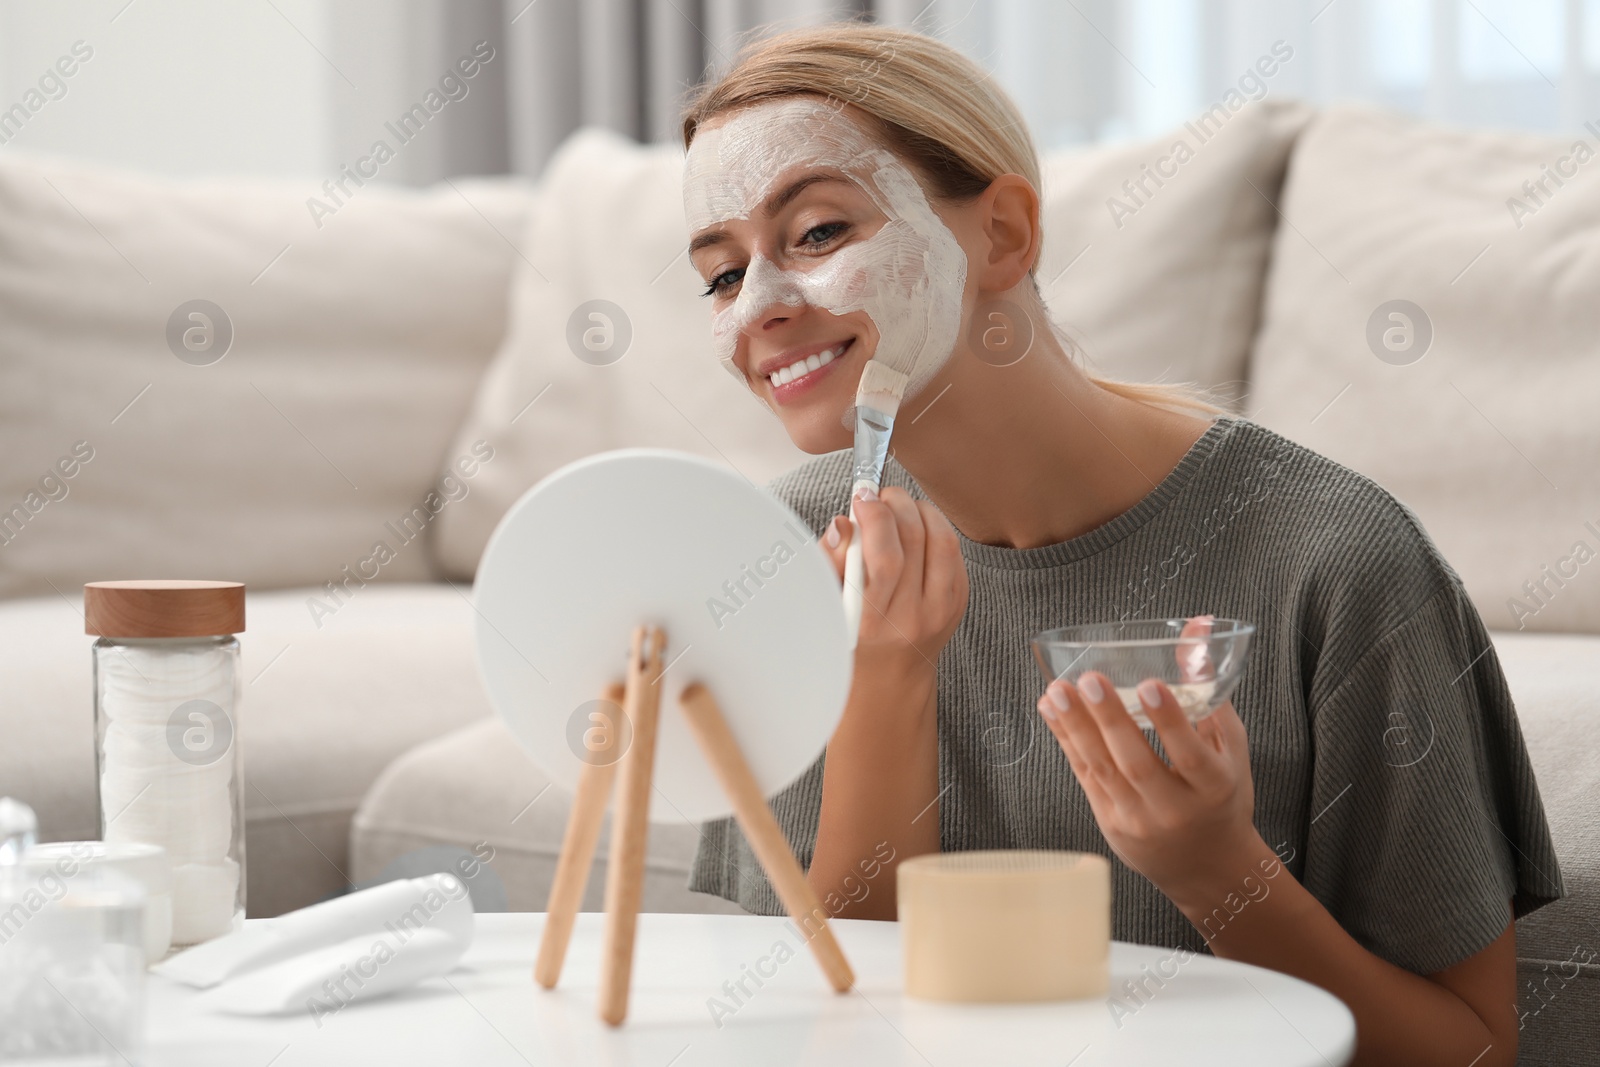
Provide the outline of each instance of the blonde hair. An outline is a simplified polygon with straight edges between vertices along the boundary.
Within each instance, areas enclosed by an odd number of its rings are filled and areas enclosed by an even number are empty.
[[[698,128],[712,117],[766,100],[796,95],[819,95],[858,107],[875,124],[887,144],[920,173],[936,199],[960,203],[978,197],[1001,173],[1021,174],[1037,192],[1042,189],[1040,159],[1019,109],[982,68],[944,43],[918,33],[852,20],[784,32],[745,46],[728,72],[699,86],[689,100],[682,122],[683,145],[687,150]],[[1188,384],[1123,382],[1088,375],[1090,382],[1121,396],[1162,407],[1220,413],[1199,388]],[[1078,348],[1045,314],[1044,318],[1068,352]],[[1041,311],[1045,305],[1037,284],[1038,257],[1028,271]]]

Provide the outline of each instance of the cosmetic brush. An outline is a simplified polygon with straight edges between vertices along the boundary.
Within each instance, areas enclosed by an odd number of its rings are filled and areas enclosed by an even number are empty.
[[[843,588],[843,605],[845,610],[848,647],[853,649],[857,642],[863,606],[864,568],[860,530],[854,515],[856,493],[864,487],[877,491],[880,486],[894,422],[909,376],[873,358],[866,362],[856,395],[856,419],[850,504],[851,538],[847,548]]]

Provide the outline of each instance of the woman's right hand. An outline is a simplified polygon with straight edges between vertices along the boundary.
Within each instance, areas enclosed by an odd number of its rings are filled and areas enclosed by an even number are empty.
[[[857,498],[854,503],[855,524],[843,515],[833,518],[822,541],[842,581],[846,554],[854,524],[859,526],[865,575],[863,608],[856,653],[858,663],[913,673],[932,670],[965,611],[969,592],[968,580],[955,529],[932,502],[915,500],[904,489],[890,486],[874,499]]]

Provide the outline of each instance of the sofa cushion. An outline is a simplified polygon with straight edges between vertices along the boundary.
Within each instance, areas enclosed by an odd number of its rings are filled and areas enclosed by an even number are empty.
[[[1312,114],[1304,104],[1268,98],[1221,117],[1199,118],[1158,138],[1132,143],[1053,152],[1043,157],[1044,247],[1037,277],[1053,317],[1081,347],[1091,373],[1123,381],[1190,381],[1226,400],[1242,394],[1277,217],[1271,201],[1279,193],[1293,142]]]
[[[723,370],[711,354],[708,302],[695,298],[703,286],[688,259],[681,196],[682,152],[671,146],[641,147],[605,130],[584,130],[570,138],[551,162],[523,247],[505,342],[484,380],[453,451],[486,439],[503,459],[484,474],[474,496],[444,515],[439,526],[442,561],[453,576],[471,576],[494,525],[523,491],[559,466],[592,452],[637,445],[669,446],[727,462],[760,484],[805,460],[767,408]],[[1239,391],[1276,217],[1267,198],[1277,194],[1292,138],[1310,114],[1303,106],[1268,102],[1249,106],[1212,127],[1207,141],[1185,128],[1151,142],[1050,155],[1044,162],[1044,248],[1038,278],[1054,315],[1081,344],[1094,370],[1112,378],[1191,380],[1224,393]],[[613,330],[610,352],[592,354],[581,346],[585,329]],[[1112,199],[1131,202],[1120,184],[1144,179],[1151,196],[1132,195],[1139,206],[1113,209]],[[1174,173],[1159,189],[1140,175],[1145,163]],[[587,317],[598,309],[616,322]]]
[[[242,646],[239,730],[245,756],[247,904],[251,916],[271,915],[311,903],[349,884],[349,829],[352,816],[371,783],[401,752],[488,714],[487,697],[479,682],[472,639],[470,590],[444,585],[391,584],[360,589],[334,616],[315,619],[307,603],[314,590],[248,593]],[[17,796],[37,809],[43,840],[97,839],[91,648],[77,603],[55,596],[0,603],[0,674],[7,686],[0,708],[0,750],[0,794]]]
[[[608,449],[635,446],[670,447],[730,463],[760,485],[807,458],[789,440],[780,422],[709,355],[709,303],[696,297],[703,286],[688,259],[681,190],[682,152],[668,146],[642,147],[608,130],[586,129],[569,138],[549,163],[542,180],[540,207],[532,213],[521,248],[504,344],[486,374],[453,451],[484,438],[498,456],[466,500],[444,513],[438,526],[440,559],[452,576],[471,577],[492,529],[512,503],[537,480],[576,458]],[[587,330],[592,333],[593,352],[583,345]],[[599,299],[612,308],[590,308]]]
[[[155,576],[241,580],[256,588],[322,584],[349,567],[390,580],[417,580],[434,573],[422,533],[437,510],[471,489],[458,473],[441,487],[441,466],[480,458],[447,450],[503,328],[514,238],[533,198],[526,183],[491,180],[422,192],[368,184],[330,214],[311,215],[307,195],[330,198],[308,182],[214,179],[180,182],[45,158],[9,154],[0,161],[0,597],[70,593],[85,580]],[[393,558],[371,563],[377,541],[388,543]],[[198,299],[222,309],[189,308]]]
[[[570,795],[549,782],[498,717],[469,726],[410,751],[393,763],[373,786],[358,812],[351,833],[351,873],[358,882],[375,877],[403,857],[442,845],[454,845],[487,860],[505,886],[510,910],[543,910],[546,906],[570,810]],[[743,914],[741,907],[719,897],[688,891],[687,883],[699,833],[696,823],[652,824],[648,836],[642,911]],[[582,910],[602,910],[611,820],[608,811],[583,899]]]
[[[1320,114],[1298,141],[1281,205],[1287,223],[1278,232],[1252,368],[1251,418],[1375,479],[1415,511],[1458,573],[1491,629],[1600,632],[1600,423],[1594,408],[1600,393],[1600,299],[1600,167],[1594,138],[1457,130],[1365,108],[1337,107]]]
[[[1518,1062],[1546,1067],[1589,1064],[1600,1037],[1600,948],[1595,945],[1600,928],[1600,829],[1594,814],[1600,810],[1600,767],[1592,724],[1600,720],[1600,692],[1593,683],[1594,667],[1600,664],[1600,637],[1591,636],[1494,633],[1496,651],[1513,694],[1552,833],[1567,896],[1519,920],[1517,930],[1519,1012],[1522,1023]]]
[[[1592,725],[1600,719],[1600,691],[1594,686],[1594,670],[1600,663],[1600,636],[1493,633],[1495,649],[1512,692],[1549,823],[1566,892],[1564,899],[1545,906],[1519,922],[1519,954],[1543,958],[1564,959],[1578,942],[1589,943],[1600,928],[1600,826],[1594,815],[1600,808],[1600,763]]]

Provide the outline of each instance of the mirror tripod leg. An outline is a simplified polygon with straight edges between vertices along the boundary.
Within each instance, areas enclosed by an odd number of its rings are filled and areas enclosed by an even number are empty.
[[[631,733],[628,749],[621,757],[620,777],[612,826],[605,900],[605,929],[600,992],[600,1018],[615,1027],[626,1018],[638,912],[642,895],[649,812],[658,719],[664,634],[658,627],[640,626],[633,631],[624,706]]]
[[[620,724],[613,717],[622,710],[626,690],[619,682],[606,688],[602,699],[618,710],[601,712],[612,720],[597,731],[585,732],[586,761],[582,767],[547,905],[547,915],[534,972],[536,983],[550,990],[558,984],[572,930],[592,867],[596,846],[615,775],[618,754],[611,751],[622,739]],[[589,746],[590,736],[596,736],[597,745]]]
[[[680,706],[700,746],[733,805],[737,821],[788,912],[801,931],[823,971],[836,991],[843,992],[853,986],[854,975],[827,922],[827,914],[804,874],[740,750],[714,698],[704,684],[692,683],[680,695]]]

